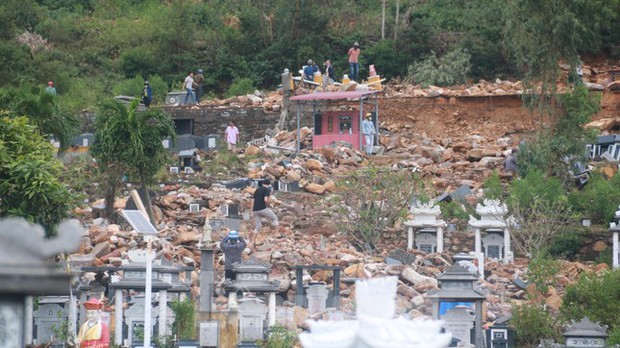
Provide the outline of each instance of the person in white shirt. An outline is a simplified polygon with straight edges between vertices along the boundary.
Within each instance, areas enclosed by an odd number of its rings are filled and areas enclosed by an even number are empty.
[[[192,90],[194,83],[193,76],[193,72],[189,72],[188,76],[185,79],[184,83],[184,87],[186,91],[187,92],[185,97],[184,104],[188,104],[188,97],[192,96],[191,97],[192,103],[196,105],[196,100],[194,94]]]
[[[237,151],[236,146],[239,140],[239,131],[237,127],[236,126],[234,121],[230,121],[228,126],[225,131],[226,140],[227,142],[229,152],[230,151],[236,152]]]
[[[362,132],[364,136],[366,153],[367,155],[371,155],[373,150],[374,142],[374,136],[376,132],[374,124],[372,121],[372,114],[367,112],[366,118],[362,123]]]

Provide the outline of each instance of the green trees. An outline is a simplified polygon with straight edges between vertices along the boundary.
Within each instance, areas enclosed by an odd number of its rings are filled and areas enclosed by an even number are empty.
[[[20,88],[9,88],[0,90],[0,109],[5,110],[9,116],[16,117],[25,115],[29,118],[31,122],[39,127],[41,134],[46,135],[53,135],[60,143],[61,149],[68,147],[70,140],[77,132],[79,125],[79,119],[74,115],[68,112],[62,110],[57,96],[51,95],[38,88],[25,86]]]
[[[167,153],[162,144],[162,140],[168,136],[175,137],[174,126],[171,118],[163,111],[151,108],[144,111],[138,111],[139,100],[135,99],[129,107],[115,100],[106,101],[102,103],[96,120],[96,131],[91,153],[106,174],[107,180],[105,184],[106,213],[109,217],[112,213],[116,190],[120,184],[124,174],[137,179],[144,188],[153,183],[155,174],[160,170],[166,160]],[[150,199],[144,202],[152,222],[153,219]]]
[[[64,218],[68,215],[70,209],[71,193],[58,180],[62,167],[61,163],[54,158],[52,145],[41,136],[36,126],[32,125],[26,117],[18,117],[10,118],[5,116],[0,119],[0,216],[21,216],[32,222],[40,224],[44,227],[48,236],[54,234],[54,227]]]

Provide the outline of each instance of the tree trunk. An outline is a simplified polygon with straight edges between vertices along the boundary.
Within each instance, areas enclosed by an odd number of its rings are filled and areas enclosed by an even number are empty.
[[[105,185],[105,195],[104,193],[105,202],[104,217],[109,219],[112,215],[114,212],[114,204],[115,198],[116,184],[111,181],[113,180],[109,180]]]
[[[386,0],[382,0],[382,12],[381,31],[381,37],[383,41],[385,38],[385,16]]]
[[[142,179],[141,182],[142,187],[144,190],[146,199],[143,203],[148,215],[150,221],[153,226],[156,226],[156,222],[154,216],[151,200],[148,188],[144,179]]]
[[[394,43],[398,42],[397,41],[399,26],[399,16],[400,0],[396,0],[396,13],[395,17],[394,34]]]

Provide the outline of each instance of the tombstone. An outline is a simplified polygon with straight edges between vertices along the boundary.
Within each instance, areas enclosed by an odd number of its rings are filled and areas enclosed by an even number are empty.
[[[205,149],[212,150],[213,150],[217,149],[219,136],[218,134],[210,134],[205,137]]]
[[[416,256],[413,254],[408,252],[408,251],[398,248],[396,248],[388,253],[388,258],[390,258],[400,262],[401,263],[405,265],[412,265],[416,260]]]
[[[189,168],[193,169],[196,167],[196,163],[197,153],[196,149],[191,149],[189,150],[184,150],[180,151],[178,155],[179,163],[179,167],[184,168]]]
[[[166,96],[165,103],[167,105],[185,105],[185,100],[186,92],[184,91],[182,92],[168,92]]]
[[[515,330],[507,323],[511,319],[511,315],[497,319],[486,331],[487,335],[487,348],[511,348],[515,347]]]
[[[485,257],[502,259],[505,264],[512,262],[514,256],[511,250],[510,235],[508,225],[513,220],[504,216],[509,212],[506,205],[497,200],[489,200],[485,199],[483,203],[476,206],[476,211],[480,218],[479,220],[470,215],[469,221],[469,225],[475,229],[475,252],[477,256],[484,255]],[[483,253],[483,243],[482,234],[483,230],[486,234],[485,248]],[[483,277],[484,269],[481,261],[479,267],[479,273]],[[503,242],[503,247],[497,243]],[[490,236],[495,233],[499,236]]]
[[[310,283],[306,293],[308,300],[308,313],[313,314],[319,313],[325,311],[326,307],[326,302],[328,295],[329,291],[325,283]]]
[[[437,219],[441,213],[440,206],[432,202],[421,204],[414,203],[410,208],[410,213],[415,217],[411,220],[407,220],[404,224],[408,227],[407,236],[407,248],[411,250],[414,246],[414,241],[416,249],[428,252],[443,252],[443,230],[446,226],[446,221]]]
[[[77,136],[72,140],[71,145],[81,147],[87,147],[91,146],[94,139],[94,134],[90,133],[85,133],[78,136]]]
[[[125,313],[124,323],[128,329],[126,341],[125,341],[124,345],[128,345],[133,344],[138,341],[142,341],[138,334],[138,331],[144,332],[145,306],[144,297],[135,297],[132,303]],[[152,332],[156,332],[156,319],[159,311],[152,310],[151,313],[151,323],[153,323]]]
[[[300,190],[299,181],[287,180],[280,179],[278,182],[277,188],[279,191],[286,192],[296,192]]]
[[[257,340],[262,340],[264,331],[264,322],[267,316],[268,310],[268,306],[262,303],[260,299],[253,297],[245,297],[240,299],[239,310],[240,323],[239,328],[239,342],[254,342]]]
[[[191,135],[181,135],[177,137],[177,140],[173,147],[174,151],[179,152],[187,150],[192,150],[196,149],[196,145],[195,142],[191,137]]]
[[[71,274],[66,273],[56,265],[49,262],[50,258],[62,252],[72,252],[79,246],[84,230],[80,223],[76,221],[64,221],[58,227],[58,233],[56,238],[45,238],[42,226],[32,224],[21,218],[12,217],[0,219],[0,333],[0,347],[23,347],[32,343],[33,326],[33,310],[34,296],[69,295]]]
[[[607,330],[607,326],[603,326],[596,322],[592,322],[588,317],[584,317],[581,321],[573,321],[566,331],[563,335],[566,341],[566,348],[579,348],[583,347],[596,348],[600,348],[607,347],[606,341],[608,336],[606,332]]]
[[[457,265],[453,265],[447,269],[444,273],[437,277],[441,287],[440,290],[433,290],[426,296],[432,300],[432,315],[433,319],[440,319],[441,314],[440,310],[442,303],[455,304],[464,304],[469,306],[473,305],[475,325],[474,345],[477,347],[483,347],[484,341],[482,327],[482,310],[483,302],[487,297],[474,289],[474,284],[477,280],[477,276],[471,273],[463,267]]]
[[[219,347],[219,321],[208,321],[206,322],[199,322],[199,343],[201,347]]]
[[[474,325],[474,315],[470,312],[470,308],[458,306],[451,309],[444,314],[441,318],[445,321],[446,331],[452,333],[454,337],[459,340],[459,344],[467,346],[471,345],[471,331]]]
[[[504,251],[504,243],[503,230],[486,229],[487,235],[484,237],[482,239],[484,249],[484,253],[487,258],[499,260],[503,259]]]
[[[226,228],[230,230],[234,230],[239,231],[239,230],[241,226],[242,219],[224,218],[213,218],[209,219],[209,226],[210,224],[212,231],[216,231],[222,228]]]
[[[37,310],[33,312],[33,316],[36,329],[36,339],[39,344],[53,342],[54,328],[59,328],[62,324],[68,320],[68,313],[60,303],[64,304],[65,302],[69,302],[68,296],[63,302],[49,303],[42,303],[40,302]]]

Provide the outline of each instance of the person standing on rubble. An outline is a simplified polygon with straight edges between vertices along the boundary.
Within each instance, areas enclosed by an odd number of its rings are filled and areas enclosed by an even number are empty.
[[[230,121],[225,131],[225,135],[227,143],[227,147],[229,151],[231,151],[235,153],[237,152],[236,145],[238,143],[239,139],[239,131],[234,121]]]
[[[366,114],[366,119],[362,123],[362,132],[364,136],[366,153],[368,156],[372,155],[372,152],[374,144],[374,138],[376,131],[374,124],[372,120],[372,115],[370,112]]]
[[[270,207],[271,184],[269,179],[264,179],[254,193],[253,198],[253,211],[255,222],[255,227],[250,239],[250,244],[253,248],[256,238],[262,227],[262,223],[261,219],[264,217],[270,219],[273,227],[279,227],[279,221],[277,216]]]
[[[304,67],[303,71],[304,75],[304,79],[310,81],[314,81],[314,73],[318,71],[318,66],[310,59],[309,59],[306,66]]]
[[[203,70],[198,68],[197,73],[194,77],[194,83],[196,87],[196,102],[199,103],[201,98],[203,94],[203,89],[204,79]]]
[[[233,264],[241,261],[243,252],[247,245],[246,241],[239,235],[238,231],[233,231],[228,232],[227,236],[223,238],[220,244],[220,247],[223,252],[225,256],[225,279],[230,280],[234,280],[235,276],[233,268]]]
[[[348,60],[350,67],[350,74],[349,78],[353,81],[358,82],[359,74],[359,64],[358,62],[360,53],[361,53],[360,47],[358,42],[355,42],[348,52]]]
[[[149,84],[149,80],[145,80],[144,82],[144,86],[142,94],[142,101],[144,105],[148,108],[153,99],[152,92],[152,90]]]
[[[196,105],[196,100],[193,92],[192,89],[194,85],[194,78],[193,80],[194,74],[190,71],[187,77],[185,78],[184,83],[184,87],[186,91],[186,95],[185,97],[184,104],[188,104],[188,97],[192,96],[191,97],[192,103]]]
[[[324,85],[327,85],[334,84],[335,79],[334,70],[330,60],[326,60],[324,64],[326,73],[325,76],[326,81],[324,81]]]

